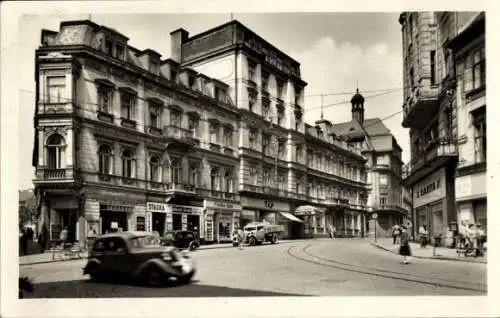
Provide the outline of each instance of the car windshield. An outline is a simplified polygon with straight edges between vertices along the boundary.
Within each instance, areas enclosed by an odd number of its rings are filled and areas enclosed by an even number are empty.
[[[160,247],[160,239],[158,236],[152,235],[147,235],[143,236],[139,236],[133,237],[130,239],[130,243],[132,247],[137,248],[143,248]]]
[[[257,228],[254,227],[245,227],[245,231],[253,231]]]

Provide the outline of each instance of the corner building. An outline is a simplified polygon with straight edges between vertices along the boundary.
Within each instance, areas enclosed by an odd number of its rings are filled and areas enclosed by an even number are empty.
[[[363,176],[365,158],[332,135],[308,134],[303,118],[303,90],[306,83],[300,79],[299,64],[260,38],[236,20],[191,38],[181,29],[171,33],[171,58],[164,59],[152,49],[140,50],[129,45],[127,37],[115,30],[85,20],[62,22],[58,32],[42,30],[42,44],[36,52],[36,99],[33,165],[36,169],[34,182],[38,198],[41,224],[46,226],[51,239],[58,239],[61,229],[67,226],[72,240],[84,243],[89,238],[114,229],[158,231],[189,229],[198,231],[202,240],[219,242],[229,240],[234,228],[257,219],[286,225],[285,237],[300,237],[326,233],[329,209],[343,210],[355,207],[362,216],[367,207],[363,195],[368,189]],[[322,143],[339,158],[329,169],[305,158],[310,143]],[[352,235],[364,233],[362,220],[349,226]],[[339,190],[349,186],[350,192],[327,192],[327,185],[335,185]],[[349,161],[357,173],[346,174],[343,168]]]
[[[416,234],[420,225],[427,225],[432,237],[441,236],[444,244],[452,244],[453,232],[457,230],[457,221],[477,222],[486,223],[486,148],[485,119],[486,111],[485,98],[484,13],[472,12],[403,12],[399,21],[402,26],[405,88],[403,110],[403,127],[410,128],[411,162],[404,168],[405,178],[405,185],[412,189],[413,196],[414,230]]]

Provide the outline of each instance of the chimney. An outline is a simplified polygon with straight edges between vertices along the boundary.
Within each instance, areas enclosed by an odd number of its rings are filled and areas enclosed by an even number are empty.
[[[178,63],[182,63],[182,44],[187,40],[189,36],[189,32],[184,29],[180,28],[170,33],[171,41],[171,59]]]

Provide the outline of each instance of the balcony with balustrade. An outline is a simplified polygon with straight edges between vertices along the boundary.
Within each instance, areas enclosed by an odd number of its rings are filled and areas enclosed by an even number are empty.
[[[458,157],[457,140],[453,138],[437,138],[437,139],[430,141],[425,148],[423,152],[418,153],[418,156],[412,158],[411,162],[403,167],[403,181],[405,185],[411,185],[427,175],[436,169],[449,163],[450,162],[456,162]]]
[[[403,106],[403,120],[402,125],[406,128],[411,128],[420,129],[426,125],[439,111],[438,96],[439,91],[437,86],[433,86],[431,87],[417,87],[412,90],[406,100]]]
[[[193,132],[194,131],[171,125],[167,125],[169,126],[164,126],[163,133],[164,138],[165,136],[167,147],[174,147],[181,148],[185,150],[198,145],[199,143],[198,139],[196,139]]]
[[[77,181],[76,178],[76,174],[73,168],[65,168],[53,169],[44,167],[40,167],[36,169],[35,176],[33,183],[38,186],[41,185],[47,185],[51,184],[53,185],[57,184],[60,185],[71,184]]]
[[[160,192],[166,194],[180,194],[193,196],[196,195],[196,188],[194,185],[176,182],[168,182],[164,183],[162,182],[148,181],[148,190],[153,191]]]
[[[380,204],[372,207],[372,210],[375,212],[396,212],[405,215],[409,212],[408,211],[400,205],[394,204],[388,204],[380,205]]]

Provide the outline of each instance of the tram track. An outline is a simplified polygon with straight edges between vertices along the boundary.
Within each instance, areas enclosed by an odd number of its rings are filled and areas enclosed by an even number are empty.
[[[300,253],[304,253],[305,257],[291,251],[300,247],[295,245],[287,249],[287,254],[292,257],[298,260],[320,266],[335,269],[377,277],[389,279],[423,284],[431,286],[448,288],[471,291],[482,293],[486,293],[487,290],[483,284],[477,283],[473,284],[466,282],[432,278],[430,279],[424,276],[381,269],[364,266],[342,262],[319,256],[313,254],[307,251],[308,249],[315,244],[307,244],[300,249]]]

